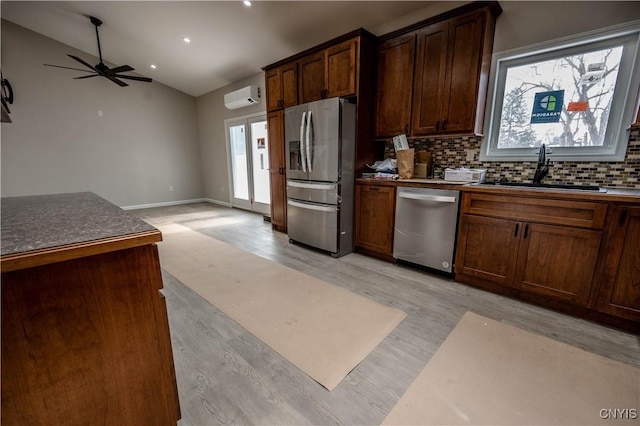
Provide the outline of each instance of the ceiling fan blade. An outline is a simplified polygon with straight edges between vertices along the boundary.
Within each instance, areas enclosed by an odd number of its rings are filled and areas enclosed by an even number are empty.
[[[93,66],[89,64],[83,60],[78,57],[73,55],[68,54],[66,55],[70,57],[73,59],[89,68],[94,71],[99,73],[100,74],[99,70],[98,70]]]
[[[83,79],[95,77],[99,76],[99,74],[95,73],[93,74],[85,76],[75,77],[73,78],[75,79]]]
[[[110,68],[108,71],[108,73],[112,75],[123,72],[132,71],[135,69],[128,65],[123,65],[114,68]]]
[[[114,77],[139,81],[148,82],[152,82],[152,80],[151,78],[143,77],[132,76],[122,75],[114,75]]]
[[[53,67],[67,69],[85,72],[95,73],[95,71],[70,67],[56,65],[48,64],[44,64],[42,65]]]
[[[103,76],[115,83],[122,87],[124,87],[128,86],[128,84],[119,80],[116,78],[112,76],[104,74]]]

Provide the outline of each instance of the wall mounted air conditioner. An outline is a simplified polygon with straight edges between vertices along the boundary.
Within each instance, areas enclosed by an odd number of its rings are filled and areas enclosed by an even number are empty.
[[[253,105],[259,102],[260,98],[260,90],[258,86],[252,85],[240,89],[230,93],[224,95],[224,100],[226,108],[231,110],[241,108],[247,106]]]

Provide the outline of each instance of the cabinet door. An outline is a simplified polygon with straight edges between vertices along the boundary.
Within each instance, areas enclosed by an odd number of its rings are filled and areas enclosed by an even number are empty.
[[[308,56],[302,59],[298,62],[299,74],[299,100],[301,104],[314,101],[321,99],[325,86],[325,69],[324,52],[320,52]]]
[[[474,131],[482,55],[482,47],[485,15],[485,11],[477,11],[452,20],[449,25],[448,65],[444,85],[444,93],[441,119],[437,131],[441,133],[470,133]]]
[[[619,206],[609,216],[611,225],[608,229],[607,244],[604,251],[604,270],[598,296],[597,305],[597,310],[640,321],[640,207],[628,206]]]
[[[281,66],[282,86],[282,107],[285,108],[292,106],[297,105],[298,101],[298,88],[297,67],[296,63]]]
[[[282,109],[268,114],[267,119],[268,125],[270,173],[271,207],[271,221],[273,226],[282,231],[286,230],[286,186],[285,163],[285,147],[283,127],[284,121],[284,115]]]
[[[282,96],[282,79],[281,70],[278,68],[269,70],[265,74],[265,78],[267,111],[272,111],[281,108]]]
[[[601,231],[559,226],[525,223],[518,252],[516,280],[522,290],[549,296],[585,306],[587,303],[593,279],[601,238]]]
[[[441,115],[444,93],[447,58],[448,22],[442,22],[424,28],[417,33],[417,55],[414,76],[412,130],[412,135],[423,135],[436,133],[440,131],[443,120]]]
[[[395,202],[395,188],[386,186],[362,185],[356,185],[355,204],[355,246],[382,254],[391,256],[393,253],[393,237]]]
[[[356,75],[358,44],[357,40],[353,39],[329,48],[325,51],[325,92],[322,98],[326,98],[356,95]]]
[[[460,224],[455,268],[456,280],[459,274],[478,278],[506,286],[512,286],[514,281],[518,244],[523,224],[515,221],[462,214]]]
[[[265,74],[267,105],[267,111],[272,111],[290,106],[297,105],[297,65],[295,62],[267,71]]]
[[[410,132],[411,106],[413,83],[413,74],[416,37],[414,33],[389,40],[381,44],[378,50],[378,60],[376,94],[375,137],[383,138]]]

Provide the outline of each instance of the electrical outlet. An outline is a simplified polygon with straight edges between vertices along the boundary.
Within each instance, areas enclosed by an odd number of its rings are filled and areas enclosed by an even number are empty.
[[[469,161],[474,161],[474,150],[465,150],[466,152],[466,160]]]
[[[169,191],[172,192],[173,192],[174,189],[173,186],[169,186]]]

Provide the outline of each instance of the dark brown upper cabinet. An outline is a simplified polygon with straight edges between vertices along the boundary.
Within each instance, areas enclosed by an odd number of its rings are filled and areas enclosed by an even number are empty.
[[[267,97],[267,111],[272,111],[285,108],[291,106],[297,105],[298,101],[298,88],[297,63],[293,62],[267,71],[265,74]]]
[[[495,2],[475,2],[394,33],[382,37],[383,41],[379,46],[377,76],[375,134],[377,138],[386,138],[401,133],[416,137],[438,135],[481,134],[482,128],[496,17],[502,10]]]
[[[375,127],[375,137],[380,138],[391,137],[400,133],[409,134],[411,118],[412,89],[416,39],[416,35],[412,33],[394,38],[380,44],[378,51],[378,68],[376,82]]]
[[[327,98],[352,96],[356,94],[357,39],[346,41],[313,54],[308,55],[298,61],[299,71],[299,103],[305,103]]]

